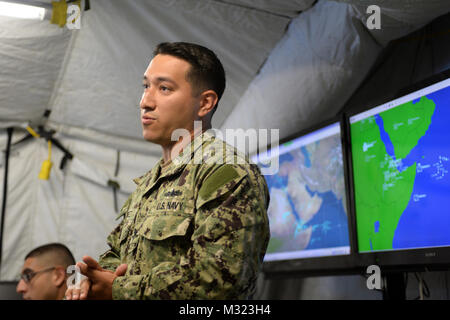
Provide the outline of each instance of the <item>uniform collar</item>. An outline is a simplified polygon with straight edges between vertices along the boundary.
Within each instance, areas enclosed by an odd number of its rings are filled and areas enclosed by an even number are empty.
[[[160,178],[166,177],[177,173],[184,169],[186,165],[190,160],[194,159],[196,152],[200,149],[204,142],[213,138],[212,134],[206,131],[205,131],[195,137],[188,145],[184,147],[181,153],[176,157],[166,166],[165,165],[163,170],[161,165],[165,162],[162,156],[155,166],[148,172],[142,176],[133,180],[137,185],[145,188],[146,192],[152,188]]]
[[[163,158],[160,158],[160,159],[154,167],[149,171],[143,175],[137,178],[133,179],[133,180],[138,186],[143,184],[147,181],[149,185],[150,181],[155,181],[157,177],[158,177],[161,170],[161,165],[163,162]]]

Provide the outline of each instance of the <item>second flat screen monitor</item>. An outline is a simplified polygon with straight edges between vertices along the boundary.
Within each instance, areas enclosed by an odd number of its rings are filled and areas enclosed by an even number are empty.
[[[350,254],[349,232],[346,201],[346,194],[340,124],[338,122],[284,143],[279,146],[278,173],[265,176],[271,196],[268,212],[270,223],[271,238],[264,261],[291,260],[306,258],[326,257]],[[274,151],[270,149],[270,153],[262,153],[252,158],[253,162],[261,164],[273,155]]]

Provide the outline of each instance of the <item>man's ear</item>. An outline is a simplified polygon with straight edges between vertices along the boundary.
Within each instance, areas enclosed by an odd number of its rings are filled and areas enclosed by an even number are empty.
[[[66,271],[63,267],[59,267],[59,266],[55,268],[53,275],[53,281],[56,287],[59,287],[65,284],[66,282]]]
[[[200,104],[198,112],[198,117],[202,118],[206,116],[209,112],[211,112],[218,101],[218,97],[215,91],[213,90],[208,90],[201,93],[200,98]]]

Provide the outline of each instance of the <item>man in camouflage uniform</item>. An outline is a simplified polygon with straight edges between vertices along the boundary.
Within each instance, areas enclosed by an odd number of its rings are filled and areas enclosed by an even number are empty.
[[[155,55],[144,76],[144,93],[140,104],[144,139],[162,145],[164,155],[151,171],[135,180],[137,187],[122,208],[119,216],[124,219],[108,237],[109,250],[102,255],[98,263],[90,257],[83,257],[85,264],[78,264],[82,273],[90,279],[83,282],[81,290],[70,288],[66,294],[66,299],[104,298],[123,299],[245,299],[253,293],[257,275],[269,241],[269,230],[267,214],[269,195],[266,183],[257,166],[252,164],[232,147],[211,135],[211,119],[225,86],[225,77],[222,65],[213,52],[201,46],[185,43],[162,43],[155,49]],[[186,133],[179,139],[171,140],[176,129],[182,129]],[[201,121],[201,130],[194,126],[194,121]]]

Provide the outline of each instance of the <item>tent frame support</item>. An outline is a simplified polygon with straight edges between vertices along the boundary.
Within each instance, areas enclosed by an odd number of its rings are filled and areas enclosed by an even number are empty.
[[[3,249],[3,244],[4,226],[6,209],[7,197],[8,182],[9,160],[11,146],[11,142],[13,133],[13,128],[11,127],[7,129],[7,147],[5,153],[5,164],[4,175],[3,194],[2,209],[1,213],[0,236],[0,276],[1,274],[2,261]]]

